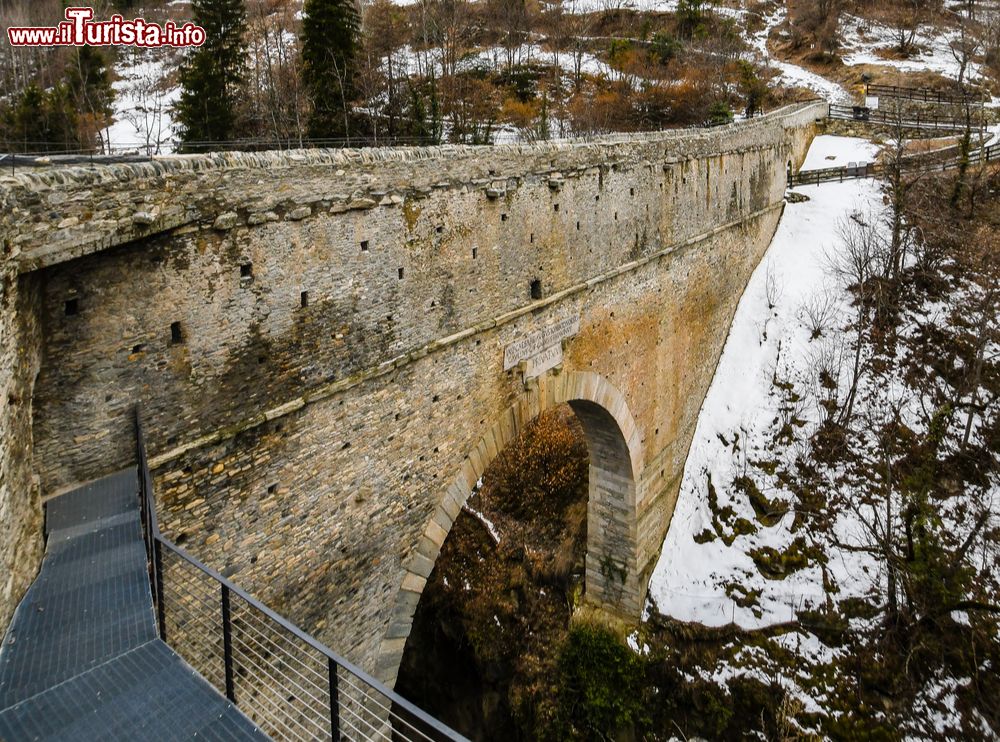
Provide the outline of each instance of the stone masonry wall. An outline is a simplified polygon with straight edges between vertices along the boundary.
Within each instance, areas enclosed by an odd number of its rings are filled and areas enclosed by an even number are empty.
[[[8,624],[14,609],[36,573],[40,561],[43,544],[41,504],[33,470],[32,421],[32,390],[39,367],[42,342],[38,322],[40,293],[37,280],[32,277],[18,278],[12,247],[4,238],[3,225],[0,221],[0,366],[0,637]]]
[[[641,488],[650,494],[637,569],[650,569],[665,530],[694,423],[746,279],[767,245],[780,214],[786,161],[800,162],[822,105],[792,107],[753,122],[704,132],[675,132],[594,142],[493,148],[445,147],[422,150],[214,156],[0,179],[15,199],[20,270],[39,277],[45,360],[35,390],[35,463],[45,492],[52,493],[120,467],[133,459],[130,407],[141,401],[156,472],[162,526],[168,534],[352,659],[372,668],[406,564],[449,482],[478,439],[522,390],[518,372],[502,372],[502,347],[527,332],[578,312],[582,331],[567,344],[564,367],[598,373],[623,393],[643,435]]]

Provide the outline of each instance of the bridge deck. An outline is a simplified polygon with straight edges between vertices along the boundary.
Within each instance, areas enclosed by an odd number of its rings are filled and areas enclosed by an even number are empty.
[[[138,483],[134,468],[84,486],[47,504],[49,539],[41,572],[19,605],[0,651],[0,739],[190,739],[267,739],[252,723],[158,638],[148,580],[138,505]]]

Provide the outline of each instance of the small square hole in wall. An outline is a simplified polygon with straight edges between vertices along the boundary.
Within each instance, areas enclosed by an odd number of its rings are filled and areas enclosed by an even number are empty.
[[[300,294],[300,307],[304,308],[309,306],[309,291],[302,291]]]
[[[436,227],[436,231],[439,235],[440,234],[443,232],[443,225],[439,225]]]
[[[278,487],[278,483],[274,482],[276,483],[272,483],[267,486],[267,493],[270,494],[275,494],[277,491]]]
[[[530,295],[533,300],[538,300],[542,298],[542,285],[540,279],[533,279],[530,285]]]
[[[398,267],[398,279],[401,280],[404,278],[404,268],[400,267],[399,269]]]
[[[367,240],[362,240],[360,243],[360,249],[365,252],[369,250],[369,241]]]
[[[184,339],[182,327],[180,321],[176,321],[170,324],[171,344],[178,344],[183,343]]]
[[[245,262],[240,265],[240,275],[241,279],[247,279],[253,277],[253,267],[252,262]]]
[[[508,218],[508,216],[506,213],[502,213],[501,216],[501,220],[502,222],[506,222]]]
[[[555,204],[554,205],[554,211],[557,212],[559,211],[559,206],[561,206],[557,203]]]
[[[79,304],[77,298],[66,299],[64,306],[64,312],[65,316],[76,316],[79,312]]]

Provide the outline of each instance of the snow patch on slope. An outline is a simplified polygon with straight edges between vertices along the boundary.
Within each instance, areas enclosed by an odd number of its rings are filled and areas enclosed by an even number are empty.
[[[864,64],[890,67],[903,71],[930,71],[957,80],[960,72],[960,65],[951,50],[951,45],[956,39],[958,31],[952,29],[943,29],[933,26],[921,26],[914,37],[914,44],[922,51],[909,59],[899,60],[882,58],[876,52],[880,49],[890,49],[897,44],[897,34],[892,28],[857,16],[846,15],[842,18],[841,26],[847,52],[843,57],[844,63],[850,66]],[[966,71],[966,78],[972,80],[980,76],[981,67],[974,62],[969,62]]]
[[[683,475],[675,512],[650,584],[650,595],[662,615],[716,627],[734,622],[744,628],[757,628],[792,620],[800,610],[816,607],[826,600],[822,571],[815,565],[796,571],[777,581],[761,576],[749,553],[759,548],[787,549],[793,540],[791,512],[771,527],[759,526],[756,533],[737,535],[729,547],[720,537],[700,544],[694,538],[712,527],[713,513],[709,503],[709,476],[721,506],[728,506],[753,523],[755,516],[746,499],[730,489],[750,459],[781,455],[794,459],[795,449],[774,454],[772,441],[773,427],[784,403],[773,382],[778,379],[794,383],[797,389],[813,384],[813,362],[820,349],[803,320],[803,307],[815,297],[829,296],[832,311],[844,316],[849,308],[849,295],[830,290],[829,255],[839,245],[838,224],[854,211],[881,207],[879,184],[869,180],[799,188],[811,200],[787,205],[769,250],[751,278],[737,310],[716,374],[702,408]],[[866,594],[878,569],[869,556],[843,549],[830,559],[827,569],[840,589],[838,599]],[[837,163],[872,158],[875,146],[857,138],[818,137],[809,151],[805,167],[829,166],[831,156]],[[846,512],[837,524],[837,532],[849,542],[862,530]],[[759,592],[757,605],[740,606],[735,598]],[[781,493],[764,492],[769,498]],[[798,413],[808,418],[808,409]]]
[[[852,99],[850,94],[839,84],[794,64],[772,58],[767,48],[767,42],[773,29],[785,19],[787,11],[782,7],[766,18],[764,28],[751,38],[751,43],[761,56],[767,60],[768,64],[779,71],[778,81],[787,86],[804,88],[816,92],[820,98],[832,103],[850,103]]]
[[[143,49],[122,48],[122,57],[115,69],[118,78],[113,84],[115,94],[113,123],[106,131],[106,140],[112,152],[135,149],[154,154],[171,153],[175,130],[171,109],[180,97],[180,87],[171,85],[169,76],[174,64],[163,49]]]

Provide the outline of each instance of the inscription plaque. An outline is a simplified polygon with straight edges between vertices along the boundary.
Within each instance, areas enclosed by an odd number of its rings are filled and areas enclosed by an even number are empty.
[[[524,375],[525,380],[531,379],[541,375],[562,363],[563,359],[562,345],[560,343],[549,347],[527,360]]]
[[[508,345],[504,351],[504,371],[510,370],[522,361],[531,359],[554,346],[559,346],[560,361],[556,361],[549,368],[561,362],[561,341],[578,333],[580,322],[579,316],[565,318],[546,328],[530,333]]]

